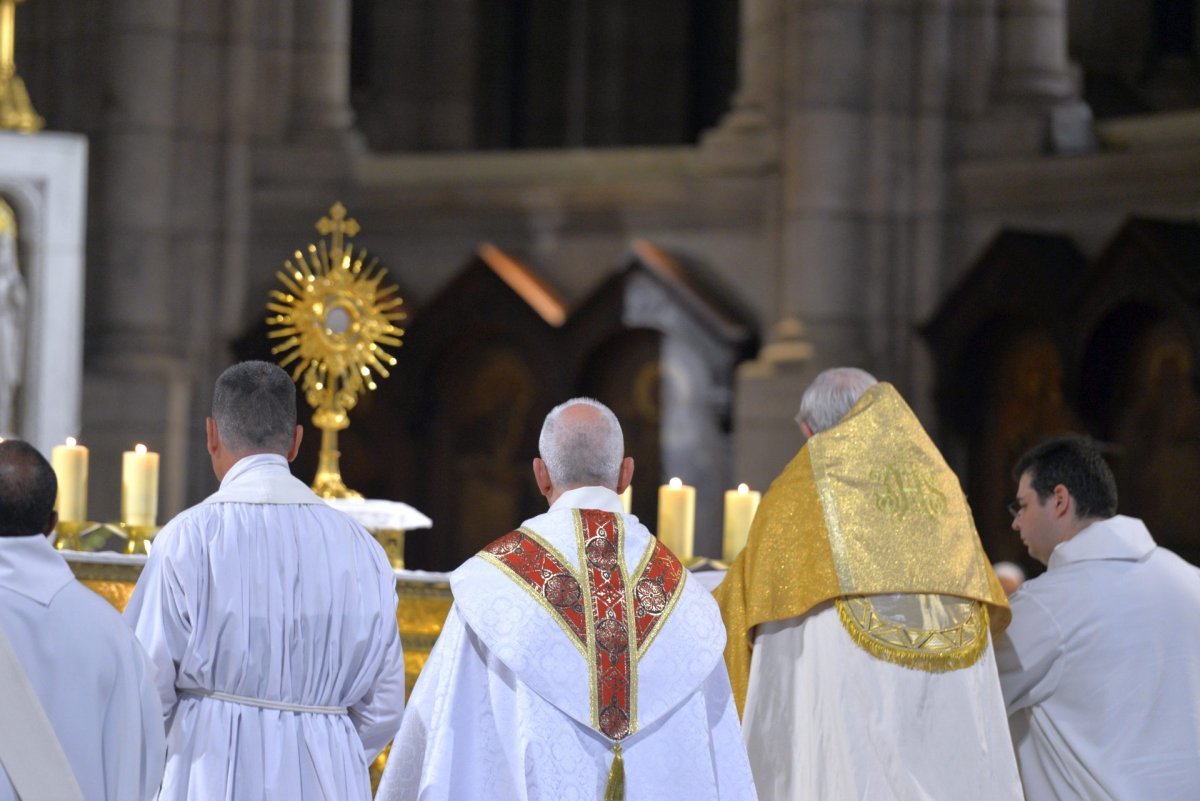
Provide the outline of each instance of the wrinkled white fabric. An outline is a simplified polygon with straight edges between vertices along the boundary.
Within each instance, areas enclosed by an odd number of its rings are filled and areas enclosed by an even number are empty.
[[[613,756],[612,743],[590,726],[589,665],[548,612],[520,585],[489,563],[475,557],[452,575],[455,603],[414,690],[377,796],[381,801],[595,801],[603,795]],[[723,659],[724,632],[714,600],[689,574],[677,605],[638,665],[637,732],[622,740],[626,801],[752,800],[755,795]],[[582,488],[565,493],[549,512],[523,524],[545,538],[570,565],[579,565],[572,508],[593,508],[621,514],[619,495],[603,488]],[[625,563],[632,573],[654,540],[634,516],[625,515]]]
[[[383,551],[366,530],[326,504],[290,474],[284,457],[258,454],[241,460],[227,473],[217,494],[173,519],[159,534],[126,613],[156,667],[158,689],[166,713],[168,760],[160,798],[166,801],[342,801],[370,798],[368,764],[397,731],[404,701],[404,664],[395,615],[395,577]],[[350,707],[350,715],[332,715],[267,709],[179,692],[195,689],[301,705]]]
[[[1029,799],[1040,801],[1164,801],[1168,799],[1200,799],[1200,626],[1200,571],[1168,550],[1157,547],[1141,520],[1119,516],[1095,523],[1053,550],[1046,573],[1025,583],[1012,598],[1013,622],[997,644],[997,662],[1022,776]]]
[[[143,801],[154,797],[162,775],[165,749],[160,705],[150,664],[135,637],[112,606],[75,580],[67,564],[40,533],[29,537],[0,537],[0,625],[23,667],[52,725],[87,801]],[[0,801],[14,801],[15,795],[9,781],[0,768]],[[0,727],[9,722],[0,707]]]
[[[761,801],[1019,801],[1023,797],[1008,731],[991,644],[974,666],[938,674],[884,662],[865,651],[851,639],[832,604],[823,605],[802,617],[757,626],[742,726]],[[927,606],[888,597],[881,605],[899,610]]]

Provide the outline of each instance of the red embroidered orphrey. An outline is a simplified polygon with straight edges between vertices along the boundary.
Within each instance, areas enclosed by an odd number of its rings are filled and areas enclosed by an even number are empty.
[[[589,612],[595,630],[596,648],[589,649],[594,660],[597,694],[595,708],[600,731],[612,739],[619,740],[631,733],[633,676],[633,655],[630,639],[631,611],[627,602],[624,572],[621,568],[620,550],[623,545],[615,515],[611,512],[583,509],[576,512],[581,523],[585,560],[585,574],[591,606]]]
[[[634,586],[635,618],[639,653],[645,644],[666,617],[665,613],[670,607],[683,575],[683,566],[674,554],[656,538],[653,542],[653,551],[646,565]]]
[[[594,661],[596,697],[593,702],[598,730],[617,741],[632,733],[632,710],[636,663],[642,649],[665,620],[682,583],[683,566],[671,552],[655,538],[650,556],[641,574],[634,579],[632,611],[627,603],[626,582],[630,579],[622,569],[620,556],[625,542],[616,516],[608,511],[576,509],[583,550],[583,577],[592,608],[583,609],[583,589],[575,574],[533,537],[518,529],[498,539],[483,549],[532,593],[545,599],[553,612]],[[589,621],[595,638],[593,644],[588,641]],[[634,626],[634,642],[630,645],[630,623]]]
[[[574,634],[581,644],[586,643],[586,622],[583,609],[581,589],[575,576],[553,555],[537,541],[518,530],[510,533],[490,543],[483,550],[504,564],[517,579],[525,583],[534,594],[544,597],[561,620]]]

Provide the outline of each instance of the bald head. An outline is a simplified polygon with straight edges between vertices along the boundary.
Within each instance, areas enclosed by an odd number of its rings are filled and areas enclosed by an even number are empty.
[[[623,435],[617,418],[606,406],[590,398],[574,398],[556,407],[547,415],[539,439],[539,451],[553,484],[563,489],[585,486],[598,486],[615,489],[618,483],[624,451]]]
[[[44,457],[29,443],[18,440],[0,441],[0,536],[23,536],[48,533],[53,527],[53,518],[57,489],[57,481],[54,471]]]

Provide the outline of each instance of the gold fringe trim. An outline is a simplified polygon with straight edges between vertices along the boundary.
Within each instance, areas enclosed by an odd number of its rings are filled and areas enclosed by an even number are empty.
[[[988,611],[985,605],[977,602],[976,613],[983,619],[971,627],[971,618],[955,628],[964,630],[975,629],[974,635],[958,648],[943,650],[922,650],[919,644],[908,649],[879,639],[863,628],[850,610],[848,599],[836,599],[835,605],[844,628],[858,646],[880,660],[904,667],[933,673],[948,672],[969,667],[975,664],[983,654],[988,640]],[[904,628],[919,643],[924,642],[930,634],[944,634],[955,629],[930,631]]]
[[[621,747],[618,742],[614,747],[614,757],[612,762],[604,795],[604,801],[625,801],[625,777]]]

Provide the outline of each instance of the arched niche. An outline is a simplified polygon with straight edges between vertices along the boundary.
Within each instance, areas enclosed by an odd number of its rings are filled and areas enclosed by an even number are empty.
[[[922,331],[931,348],[936,366],[935,394],[940,423],[938,443],[963,482],[985,548],[992,560],[1006,559],[1024,564],[1030,570],[1038,569],[1010,528],[1011,518],[1005,507],[1015,492],[1010,470],[1023,451],[1045,437],[1080,427],[1073,394],[1073,344],[1063,307],[1062,289],[1077,287],[1088,269],[1084,257],[1066,237],[1034,232],[1001,231],[951,292]]]

